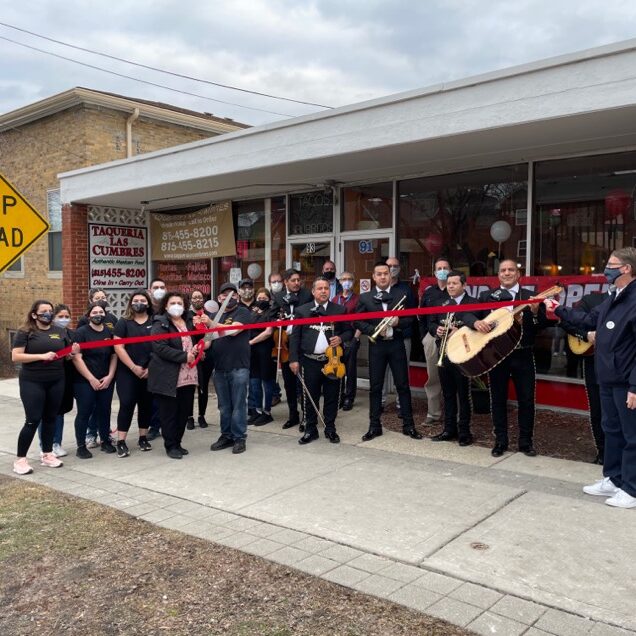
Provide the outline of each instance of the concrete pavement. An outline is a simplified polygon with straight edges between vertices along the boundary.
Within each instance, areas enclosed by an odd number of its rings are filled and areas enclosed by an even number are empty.
[[[208,446],[219,434],[214,399],[207,408],[211,428],[187,431],[184,444],[191,454],[179,462],[166,458],[159,439],[151,453],[134,452],[124,460],[96,451],[92,461],[73,457],[72,414],[66,418],[65,446],[71,453],[61,470],[44,469],[36,460],[36,445],[31,452],[35,474],[24,478],[108,505],[161,526],[208,539],[437,616],[482,634],[514,634],[603,635],[636,633],[636,584],[632,566],[636,559],[636,510],[615,510],[603,504],[603,499],[582,495],[581,486],[600,477],[597,465],[508,453],[501,458],[492,458],[488,449],[412,440],[392,431],[364,445],[359,440],[367,425],[367,395],[362,391],[355,409],[339,416],[340,446],[323,440],[299,448],[297,430],[283,431],[284,404],[275,409],[276,422],[261,428],[250,427],[247,453],[235,457],[229,450],[211,453]],[[23,414],[15,380],[0,381],[0,408],[4,411],[0,431],[0,470],[9,473]],[[113,402],[113,421],[118,410]]]

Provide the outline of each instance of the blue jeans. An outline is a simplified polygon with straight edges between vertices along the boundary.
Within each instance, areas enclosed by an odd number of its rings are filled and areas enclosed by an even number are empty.
[[[64,423],[64,415],[57,415],[55,421],[55,426],[53,440],[53,444],[57,444],[61,445],[62,443]],[[42,444],[42,424],[40,423],[38,430],[38,434],[40,442],[40,447]]]
[[[601,385],[600,393],[602,417],[601,422],[605,437],[605,444],[603,470],[604,477],[609,477],[614,484],[632,496],[636,498],[636,410],[628,409],[626,404],[628,386]]]
[[[215,370],[213,374],[213,380],[217,396],[217,401],[220,414],[220,421],[221,433],[225,437],[234,441],[247,438],[247,393],[249,381],[249,369],[241,368],[228,371]]]
[[[261,411],[269,413],[271,412],[275,380],[262,380],[259,378],[250,378],[249,383],[249,393],[250,397],[249,402],[249,407]],[[265,399],[264,404],[263,403],[263,394]]]
[[[77,415],[75,421],[75,431],[77,446],[85,446],[85,440],[90,419],[94,420],[102,443],[110,440],[110,416],[114,385],[114,381],[107,389],[95,391],[88,382],[74,382],[74,392],[77,408]]]

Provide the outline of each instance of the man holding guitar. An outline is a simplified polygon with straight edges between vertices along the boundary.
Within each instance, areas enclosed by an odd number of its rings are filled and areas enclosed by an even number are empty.
[[[535,411],[535,364],[533,348],[536,334],[548,324],[545,307],[542,303],[535,303],[521,312],[522,336],[516,348],[505,358],[489,371],[489,383],[491,399],[491,410],[495,436],[495,444],[491,452],[493,457],[500,457],[508,448],[508,427],[507,408],[509,379],[512,379],[516,391],[518,406],[519,437],[518,446],[519,451],[530,457],[537,456],[533,444],[533,438]],[[531,299],[532,294],[519,286],[520,272],[515,260],[506,259],[500,263],[498,273],[500,287],[480,293],[478,302],[486,302],[507,301]],[[484,320],[486,313],[473,322],[467,315],[464,323],[482,333],[489,333],[494,325]]]

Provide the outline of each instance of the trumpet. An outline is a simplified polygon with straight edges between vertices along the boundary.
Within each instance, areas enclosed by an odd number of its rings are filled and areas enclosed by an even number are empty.
[[[374,344],[383,330],[388,327],[394,316],[387,316],[380,321],[372,335],[369,336],[369,340]],[[406,293],[391,310],[391,311],[404,309],[405,302],[407,297]]]
[[[437,365],[439,367],[443,366],[443,359],[446,352],[449,335],[451,331],[455,325],[455,314],[449,314],[445,320],[445,331],[444,335],[441,340],[440,347],[440,353]]]

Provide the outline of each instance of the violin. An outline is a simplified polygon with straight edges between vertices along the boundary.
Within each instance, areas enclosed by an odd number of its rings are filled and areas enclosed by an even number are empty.
[[[341,359],[343,355],[343,349],[341,345],[334,346],[329,346],[325,352],[328,359],[322,369],[322,373],[329,379],[334,380],[338,380],[344,378],[346,373],[346,368]]]
[[[280,327],[273,335],[274,340],[274,344],[271,355],[276,360],[281,363],[285,363],[289,361],[289,336],[286,330]]]

